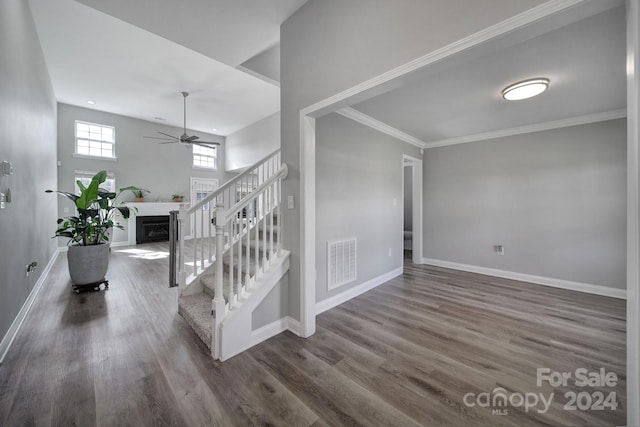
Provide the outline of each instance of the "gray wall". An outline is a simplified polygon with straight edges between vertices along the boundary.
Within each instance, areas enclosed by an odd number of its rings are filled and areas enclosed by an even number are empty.
[[[51,237],[55,228],[57,215],[57,201],[55,196],[43,193],[47,188],[56,187],[56,103],[44,58],[28,4],[25,0],[2,0],[0,7],[0,160],[12,161],[15,173],[10,176],[0,176],[0,191],[5,192],[10,187],[13,201],[0,211],[0,323],[0,339],[5,336],[9,328],[54,252],[56,245]],[[25,278],[25,266],[33,261],[38,262],[38,271]]]
[[[192,131],[188,131],[204,140],[223,142],[218,148],[218,170],[214,171],[192,168],[192,150],[176,144],[159,145],[155,140],[143,138],[146,136],[157,136],[158,131],[176,135],[182,134],[182,129],[166,126],[161,124],[64,104],[58,104],[58,159],[61,164],[58,173],[58,189],[74,192],[74,174],[76,170],[89,171],[106,170],[115,174],[117,188],[136,185],[151,191],[144,201],[171,201],[171,194],[184,194],[187,201],[190,196],[190,177],[217,179],[220,186],[232,175],[225,172],[225,150],[224,137]],[[74,130],[75,120],[79,120],[114,126],[116,139],[115,148],[117,161],[96,159],[74,158]],[[63,209],[73,209],[72,203],[61,199],[59,211],[60,216],[68,215]],[[114,242],[126,241],[126,233],[116,230]],[[122,200],[133,200],[133,195],[129,192]]]
[[[617,120],[426,150],[424,156],[424,257],[429,258],[623,289],[626,285],[626,120]],[[499,256],[492,250],[495,244],[505,245],[505,256]]]
[[[289,176],[283,186],[284,197],[294,196],[297,208],[284,211],[283,218],[287,225],[283,246],[292,252],[289,293],[289,312],[292,317],[300,319],[300,212],[299,208],[300,186],[300,110],[332,95],[433,51],[544,2],[543,0],[490,0],[479,2],[464,0],[404,0],[400,2],[384,0],[310,0],[281,26],[281,97],[283,161],[289,165]]]
[[[226,164],[227,170],[237,170],[250,166],[271,153],[280,148],[280,123],[281,117],[279,112],[227,136],[226,139]]]
[[[334,113],[319,119],[316,123],[316,177],[316,268],[317,272],[316,301],[318,302],[401,267],[403,256],[403,229],[402,196],[403,153],[420,158],[420,149]],[[327,242],[353,238],[357,238],[357,281],[329,291],[327,287]]]

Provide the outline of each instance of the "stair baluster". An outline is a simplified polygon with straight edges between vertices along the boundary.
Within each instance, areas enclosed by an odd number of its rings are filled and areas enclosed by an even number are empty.
[[[175,262],[177,266],[177,280],[179,287],[179,312],[211,349],[214,358],[219,359],[235,354],[251,340],[251,323],[249,315],[288,269],[288,252],[281,249],[280,231],[275,232],[276,228],[280,229],[281,182],[287,175],[287,165],[280,165],[280,154],[278,150],[246,170],[188,209],[182,206],[178,214],[178,251],[172,251],[170,262]],[[191,224],[191,240],[185,243],[185,226]],[[189,248],[189,254],[185,260],[185,246]],[[234,334],[233,330],[242,330],[242,334]],[[229,329],[222,327],[226,319]],[[203,323],[210,325],[204,328],[198,327]],[[214,316],[206,321],[209,312]]]

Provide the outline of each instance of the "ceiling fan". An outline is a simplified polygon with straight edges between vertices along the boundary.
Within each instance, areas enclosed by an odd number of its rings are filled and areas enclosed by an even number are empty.
[[[200,141],[198,136],[193,135],[191,136],[187,135],[186,122],[186,99],[190,93],[186,92],[181,92],[184,102],[184,119],[183,134],[178,137],[162,132],[158,131],[159,134],[164,135],[164,137],[159,137],[145,136],[145,138],[161,140],[165,142],[160,142],[160,144],[168,144],[172,143],[187,144],[197,145],[205,147],[208,147],[212,145],[220,145],[220,142],[204,141]]]

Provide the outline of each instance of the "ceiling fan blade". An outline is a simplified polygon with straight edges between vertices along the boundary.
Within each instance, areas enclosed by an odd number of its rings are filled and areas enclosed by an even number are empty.
[[[163,142],[159,142],[159,144],[167,144],[180,143],[177,141],[167,141]]]
[[[158,133],[166,136],[176,140],[179,140],[180,138],[174,136],[163,132],[158,131]]]
[[[171,140],[165,137],[157,137],[147,136],[143,136],[143,138],[152,139],[156,139],[168,141],[174,141],[172,140]]]
[[[218,145],[216,146],[222,145],[218,142],[211,142],[203,141],[200,141],[196,142],[189,142],[190,144],[195,145],[199,145],[199,146],[211,148],[210,145]]]
[[[186,137],[184,141],[191,142],[196,140],[200,138],[199,137],[194,135],[192,136],[191,136],[187,138]]]

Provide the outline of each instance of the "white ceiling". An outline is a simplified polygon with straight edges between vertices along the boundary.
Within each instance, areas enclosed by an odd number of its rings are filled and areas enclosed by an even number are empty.
[[[133,0],[75,0],[122,20],[234,67],[239,65],[270,47],[279,43],[280,25],[308,0]]]
[[[278,86],[234,67],[279,43],[279,25],[307,0],[271,0],[267,3],[248,0],[135,0],[112,0],[108,2],[88,0],[29,0],[57,99],[61,102],[151,121],[158,117],[167,119],[158,123],[182,127],[182,91],[189,91],[187,125],[190,129],[222,135],[228,135],[278,111],[280,107],[280,91]],[[107,13],[97,10],[82,3],[101,8]],[[89,99],[96,102],[93,106],[86,104]]]
[[[500,49],[481,48],[491,53],[481,55],[470,52],[445,64],[438,64],[437,72],[430,70],[412,78],[411,82],[391,91],[354,105],[354,109],[427,143],[546,122],[622,109],[626,107],[626,85],[625,10],[623,5],[531,38],[526,34],[508,36],[512,40],[519,38],[525,40]],[[540,96],[523,101],[509,102],[502,99],[501,90],[509,84],[533,77],[548,77],[551,81],[550,88]]]

